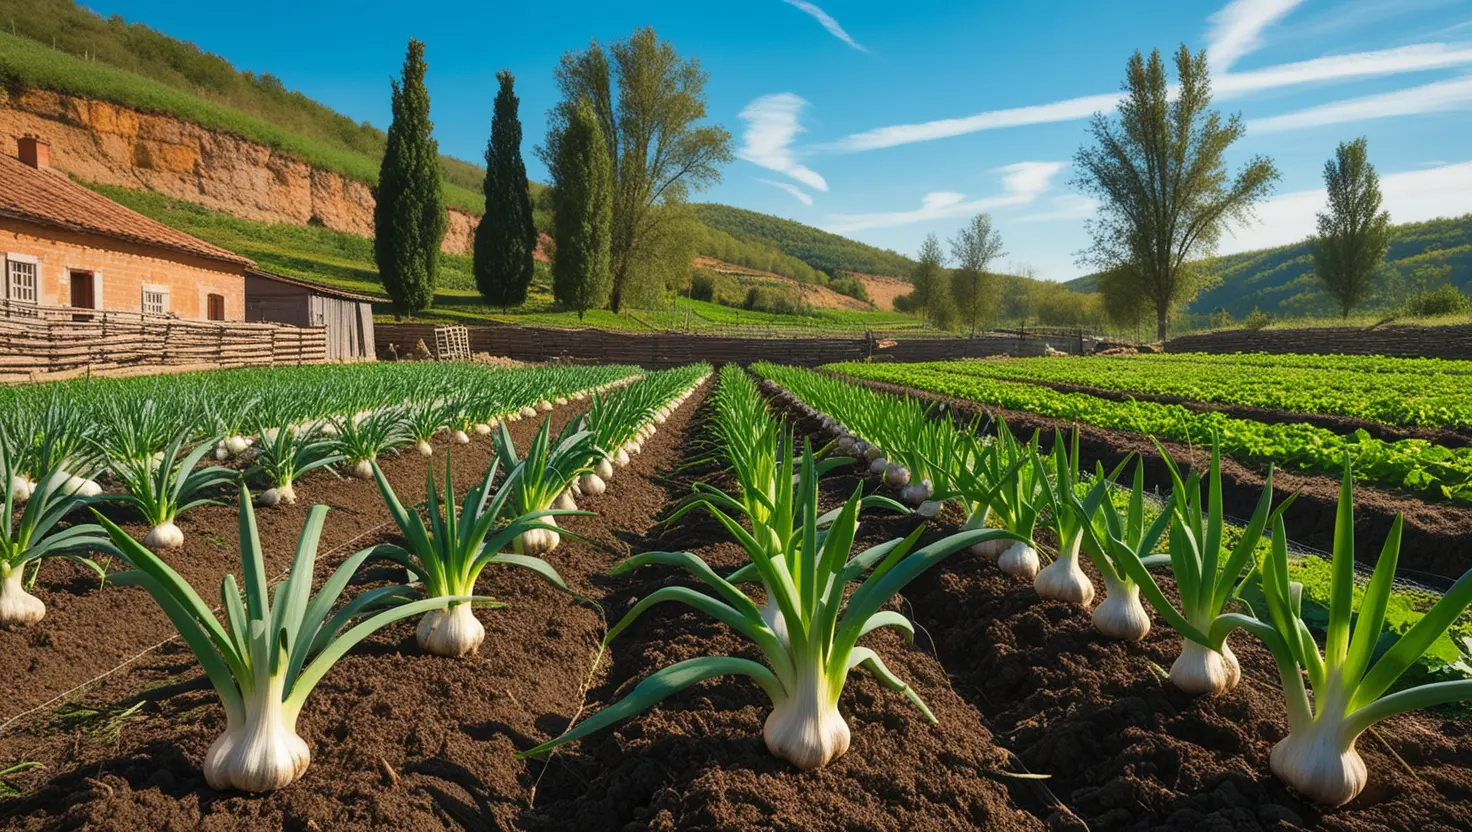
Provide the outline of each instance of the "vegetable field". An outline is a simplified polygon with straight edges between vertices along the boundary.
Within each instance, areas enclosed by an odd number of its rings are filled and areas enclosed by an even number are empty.
[[[1472,828],[1471,563],[1418,557],[1422,519],[1378,521],[1391,496],[1456,519],[1470,493],[1464,446],[1235,416],[1199,404],[1304,410],[1456,435],[1459,364],[1323,358],[1171,357],[832,366],[827,373],[768,364],[647,371],[625,366],[494,367],[446,362],[279,368],[0,389],[0,483],[9,520],[0,559],[0,825],[15,829],[623,829]],[[1423,389],[1438,403],[1394,412],[1391,391]],[[1183,400],[1126,402],[1080,389]]]

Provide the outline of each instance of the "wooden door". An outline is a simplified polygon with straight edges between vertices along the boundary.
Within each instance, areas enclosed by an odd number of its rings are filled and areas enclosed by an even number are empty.
[[[92,272],[72,271],[70,275],[70,306],[75,309],[96,309],[96,293],[95,276]],[[88,314],[73,314],[73,320],[82,321],[89,321],[93,317]]]

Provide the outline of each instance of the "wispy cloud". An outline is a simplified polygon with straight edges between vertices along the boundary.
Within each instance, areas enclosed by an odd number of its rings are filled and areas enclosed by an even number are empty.
[[[800,114],[808,105],[808,101],[790,92],[762,96],[749,103],[738,116],[747,124],[742,146],[737,152],[738,157],[764,168],[782,173],[812,189],[825,192],[829,189],[826,181],[821,175],[798,162],[790,145],[797,134],[805,131],[800,122]]]
[[[1096,199],[1078,194],[1069,193],[1051,197],[1043,210],[1016,218],[1013,223],[1030,223],[1072,221],[1086,219],[1096,215],[1100,203]]]
[[[1384,206],[1396,223],[1418,222],[1440,217],[1453,217],[1472,212],[1472,160],[1433,168],[1385,174],[1380,177]],[[1281,194],[1270,199],[1256,209],[1257,222],[1240,229],[1223,241],[1218,253],[1226,254],[1294,243],[1303,240],[1315,232],[1315,214],[1324,208],[1326,196],[1322,189]]]
[[[771,180],[761,178],[757,178],[755,181],[780,189],[788,193],[805,205],[810,206],[813,204],[813,197],[795,185],[789,183]]]
[[[1249,122],[1249,134],[1274,133],[1320,126],[1392,117],[1424,114],[1472,107],[1472,76],[1432,83],[1408,89],[1333,102],[1281,115],[1256,119]]]
[[[1262,33],[1266,28],[1275,23],[1301,4],[1304,0],[1234,0],[1208,18],[1209,27],[1206,36],[1208,61],[1214,73],[1223,73],[1241,57],[1259,48],[1262,43]]]
[[[815,4],[804,0],[783,0],[788,4],[815,18],[830,34],[857,50],[866,53],[870,51],[850,36],[835,19]]]
[[[1025,161],[995,169],[991,172],[1002,174],[1003,193],[994,196],[970,199],[964,194],[946,191],[928,193],[923,197],[919,208],[907,211],[831,215],[825,228],[835,233],[851,233],[868,229],[892,227],[988,211],[1003,207],[1031,203],[1051,188],[1053,178],[1069,163]]]
[[[1213,80],[1213,92],[1222,100],[1262,91],[1305,84],[1342,81],[1472,65],[1472,45],[1432,43],[1319,58],[1245,72],[1222,74]],[[997,129],[1078,120],[1099,112],[1110,112],[1118,105],[1119,93],[1072,98],[1052,103],[984,112],[965,117],[882,127],[861,132],[813,149],[838,152],[867,151]]]

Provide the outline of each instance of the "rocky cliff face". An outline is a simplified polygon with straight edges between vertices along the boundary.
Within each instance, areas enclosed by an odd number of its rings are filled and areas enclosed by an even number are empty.
[[[335,172],[319,169],[270,147],[166,116],[145,113],[104,102],[43,90],[34,90],[6,98],[0,94],[0,135],[6,144],[0,152],[15,153],[15,138],[31,133],[51,143],[51,165],[84,181],[156,192],[248,219],[276,223],[311,224],[365,236],[372,235],[374,199],[368,186]],[[453,253],[470,253],[477,218],[452,208],[442,250]]]

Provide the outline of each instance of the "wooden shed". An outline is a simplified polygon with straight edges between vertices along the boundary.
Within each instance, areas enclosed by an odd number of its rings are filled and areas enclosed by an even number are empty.
[[[327,327],[327,359],[336,361],[375,360],[375,348],[372,304],[381,299],[256,269],[249,269],[245,277],[245,317],[249,322],[272,322],[304,327]]]

